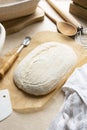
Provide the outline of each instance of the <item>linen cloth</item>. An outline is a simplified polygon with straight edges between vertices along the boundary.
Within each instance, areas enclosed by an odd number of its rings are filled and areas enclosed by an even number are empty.
[[[68,79],[64,85],[63,85],[62,89],[65,93],[65,100],[63,105],[60,111],[57,116],[54,120],[50,125],[49,130],[87,130],[87,64],[84,64],[82,67],[76,68],[74,72],[72,74]]]

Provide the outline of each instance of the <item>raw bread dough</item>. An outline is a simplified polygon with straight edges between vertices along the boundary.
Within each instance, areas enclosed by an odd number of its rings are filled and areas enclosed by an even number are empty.
[[[13,78],[16,85],[19,88],[30,94],[37,95],[43,95],[47,94],[56,88],[56,87],[60,81],[64,77],[66,73],[68,73],[75,64],[76,64],[77,60],[77,56],[72,48],[67,45],[56,42],[48,42],[43,44],[42,44],[37,47],[31,52],[20,62],[15,71],[14,74]]]

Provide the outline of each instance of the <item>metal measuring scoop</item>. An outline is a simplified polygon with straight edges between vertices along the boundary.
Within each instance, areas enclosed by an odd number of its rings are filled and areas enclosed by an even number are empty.
[[[6,61],[2,67],[0,69],[0,77],[1,79],[4,75],[10,68],[19,55],[23,48],[28,46],[30,44],[31,38],[29,37],[25,37],[24,41],[23,42],[18,49],[8,60],[9,61]]]

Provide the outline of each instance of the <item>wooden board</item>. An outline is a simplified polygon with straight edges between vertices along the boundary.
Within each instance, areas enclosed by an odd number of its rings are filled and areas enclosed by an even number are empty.
[[[87,8],[87,1],[85,0],[74,0],[72,1],[80,5],[85,8]]]
[[[22,112],[31,112],[39,110],[43,108],[44,108],[45,104],[48,102],[64,83],[65,81],[72,72],[74,68],[72,68],[71,72],[67,74],[63,78],[60,82],[56,89],[54,91],[47,95],[38,97],[29,95],[22,91],[18,89],[15,85],[13,81],[13,74],[16,67],[19,62],[32,50],[39,45],[45,42],[54,41],[60,42],[61,44],[63,43],[68,45],[72,47],[76,53],[78,58],[79,63],[80,63],[79,65],[84,63],[84,58],[87,59],[86,52],[83,47],[78,44],[75,43],[71,38],[67,37],[64,36],[55,32],[45,31],[44,32],[40,32],[38,33],[32,38],[31,43],[27,48],[24,48],[19,57],[14,64],[10,70],[6,74],[2,80],[0,80],[0,89],[5,89],[5,88],[9,89],[12,103],[12,106],[15,111]],[[3,63],[2,59],[0,62],[0,63],[2,62]],[[86,59],[85,63],[87,61]]]
[[[26,16],[11,20],[7,21],[0,22],[4,25],[4,26],[6,30],[6,33],[9,34],[14,33],[19,31],[25,27],[29,25],[44,19],[44,13],[42,9],[38,7],[37,7],[36,11],[34,11],[36,12],[31,15]]]
[[[82,7],[77,4],[73,3],[70,3],[70,8],[69,9],[70,13],[71,13],[77,16],[86,20],[87,20],[87,9]]]

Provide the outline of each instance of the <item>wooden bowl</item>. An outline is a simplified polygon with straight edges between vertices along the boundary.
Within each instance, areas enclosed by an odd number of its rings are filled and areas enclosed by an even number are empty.
[[[40,0],[2,0],[4,1],[0,0],[0,21],[4,21],[20,17],[32,14],[32,12],[33,14],[35,10],[39,1]]]
[[[0,22],[0,53],[1,53],[3,46],[5,42],[6,32],[4,27]]]

